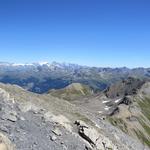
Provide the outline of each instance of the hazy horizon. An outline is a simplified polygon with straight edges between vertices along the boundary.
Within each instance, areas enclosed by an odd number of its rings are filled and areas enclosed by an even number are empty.
[[[128,0],[124,1],[116,0],[113,1],[109,0],[104,1],[100,0],[71,0],[58,0],[54,1],[42,0],[6,0],[0,2],[0,61],[19,63],[28,63],[45,61],[50,62],[54,61],[59,62],[67,62],[81,65],[101,67],[126,67],[130,68],[143,67],[147,68],[150,67],[150,23],[150,1],[146,0]]]
[[[40,64],[38,65],[50,64],[55,63],[67,65],[69,64],[70,65],[76,65],[88,67],[104,68],[115,68],[113,69],[118,68],[126,68],[131,69],[142,68],[146,68],[144,69],[150,68],[150,67],[146,67],[140,66],[134,67],[120,66],[105,66],[93,65],[89,65],[76,63],[70,62],[66,62],[52,61],[43,61],[29,62],[18,63],[14,62],[4,61],[0,61],[0,63],[7,63],[20,66],[23,65],[29,65]]]

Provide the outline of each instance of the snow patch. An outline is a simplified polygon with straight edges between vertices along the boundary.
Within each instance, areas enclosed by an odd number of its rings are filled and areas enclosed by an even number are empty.
[[[109,102],[111,101],[103,101],[102,103],[104,104]]]
[[[121,97],[120,99],[115,100],[115,103],[117,103],[121,101]]]

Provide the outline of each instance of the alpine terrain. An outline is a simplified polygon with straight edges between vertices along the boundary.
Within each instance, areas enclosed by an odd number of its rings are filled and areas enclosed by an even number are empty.
[[[100,68],[83,66],[71,64],[53,62],[52,64],[46,63],[21,64],[5,63],[0,63],[0,145],[0,150],[149,150],[150,148],[150,68],[137,68],[133,69],[123,68]]]

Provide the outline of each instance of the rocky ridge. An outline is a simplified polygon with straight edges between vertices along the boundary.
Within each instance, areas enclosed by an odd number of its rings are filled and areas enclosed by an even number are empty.
[[[29,92],[17,86],[13,85],[8,85],[0,84],[0,131],[2,135],[0,145],[3,149],[12,150],[24,150],[28,149],[37,150],[45,150],[49,149],[54,150],[85,150],[90,149],[97,150],[101,149],[102,150],[136,150],[148,150],[148,148],[137,141],[128,136],[121,131],[104,121],[96,118],[89,112],[89,117],[83,108],[81,109],[73,104],[61,99],[56,98],[52,96],[45,94],[41,95]]]

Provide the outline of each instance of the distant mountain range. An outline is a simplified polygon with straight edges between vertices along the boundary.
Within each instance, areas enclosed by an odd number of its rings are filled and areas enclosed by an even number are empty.
[[[52,89],[58,89],[63,88],[71,84],[72,83],[81,83],[89,86],[95,91],[103,90],[113,83],[117,83],[116,82],[129,77],[133,77],[143,79],[149,80],[150,78],[150,68],[138,68],[130,69],[125,67],[119,68],[108,68],[94,67],[82,66],[74,64],[64,63],[60,63],[54,62],[50,63],[44,62],[40,63],[24,64],[20,64],[10,63],[0,62],[0,82],[5,83],[16,84],[30,91],[38,93],[44,93]]]
[[[150,68],[137,68],[133,69],[125,68],[103,68],[82,66],[73,64],[59,63],[54,62],[50,64],[43,62],[45,63],[22,64],[4,63],[0,63],[0,83],[0,97],[0,149],[16,150],[35,149],[50,149],[60,150],[64,149],[73,150],[77,149],[78,150],[107,150],[150,150]]]

